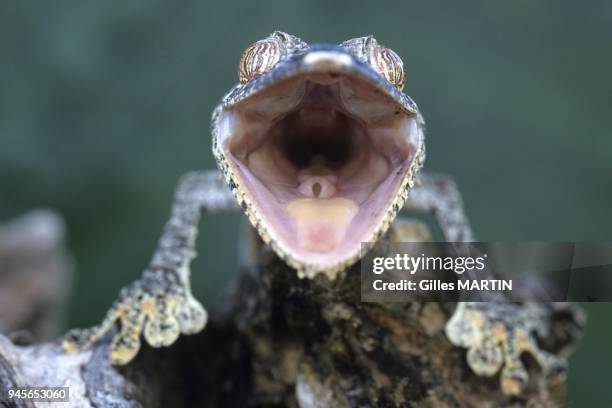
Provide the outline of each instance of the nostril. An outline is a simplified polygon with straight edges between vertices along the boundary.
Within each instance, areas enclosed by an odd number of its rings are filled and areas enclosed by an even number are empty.
[[[302,183],[298,186],[298,190],[301,195],[308,197],[325,199],[330,198],[335,194],[336,190],[335,185],[328,180],[327,178],[318,176],[312,176],[304,179]]]

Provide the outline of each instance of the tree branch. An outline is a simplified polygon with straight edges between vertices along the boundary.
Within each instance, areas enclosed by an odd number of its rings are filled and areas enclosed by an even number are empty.
[[[0,390],[17,386],[70,386],[72,407],[107,407],[268,406],[272,405],[310,407],[339,406],[507,406],[511,405],[548,406],[564,405],[565,378],[544,379],[534,361],[525,362],[530,371],[530,382],[521,397],[510,397],[499,391],[499,377],[483,378],[473,373],[466,364],[465,350],[451,345],[443,330],[454,306],[435,303],[361,303],[358,265],[343,273],[333,282],[322,276],[311,279],[299,279],[294,271],[269,253],[263,264],[266,268],[245,270],[227,290],[221,301],[210,313],[211,319],[203,332],[192,336],[183,336],[170,348],[153,349],[145,345],[135,360],[126,367],[114,368],[108,362],[108,338],[97,344],[92,351],[65,356],[56,342],[18,347],[5,338],[0,338]],[[562,337],[565,332],[559,325],[552,335]],[[568,314],[561,311],[556,317],[561,324]]]

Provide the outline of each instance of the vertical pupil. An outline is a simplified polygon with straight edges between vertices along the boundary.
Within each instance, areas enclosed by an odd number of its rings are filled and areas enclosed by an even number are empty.
[[[265,65],[264,54],[266,50],[266,44],[260,44],[255,47],[252,53],[251,58],[251,62],[252,60],[251,66],[252,74],[257,74],[265,69]]]

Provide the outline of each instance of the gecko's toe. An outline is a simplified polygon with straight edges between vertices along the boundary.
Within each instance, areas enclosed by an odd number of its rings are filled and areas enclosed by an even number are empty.
[[[88,329],[74,329],[69,331],[62,339],[62,349],[67,353],[72,354],[90,348],[95,338],[95,328]]]
[[[526,370],[521,363],[516,365],[506,365],[503,369],[501,373],[500,381],[500,385],[503,392],[508,395],[516,395],[520,394],[526,385],[528,381],[528,374]]]
[[[503,355],[501,347],[489,339],[485,339],[479,346],[475,346],[468,349],[467,358],[468,363],[477,374],[483,376],[491,376],[496,374],[503,365]]]
[[[183,300],[172,295],[165,295],[159,294],[154,298],[149,298],[144,301],[152,304],[147,308],[146,321],[144,331],[144,339],[153,347],[157,347],[168,346],[174,343],[180,335],[180,330],[179,323],[174,315],[177,305]]]
[[[176,315],[180,328],[181,333],[186,334],[192,334],[200,332],[206,324],[207,320],[207,313],[199,301],[196,300],[193,296],[189,295],[186,300],[177,306]]]
[[[141,345],[140,334],[141,327],[135,326],[124,326],[115,336],[112,341],[109,356],[110,360],[113,365],[124,365],[132,361],[139,351]]]

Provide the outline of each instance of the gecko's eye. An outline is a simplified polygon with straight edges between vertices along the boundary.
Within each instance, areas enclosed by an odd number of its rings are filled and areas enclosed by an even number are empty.
[[[374,48],[370,57],[370,64],[388,81],[400,90],[403,88],[405,80],[405,74],[403,62],[396,52],[390,49],[379,45]]]
[[[280,58],[281,52],[279,44],[272,39],[264,39],[256,42],[250,45],[244,52],[240,60],[238,71],[239,79],[240,83],[244,84],[256,78],[269,70],[276,65]]]

